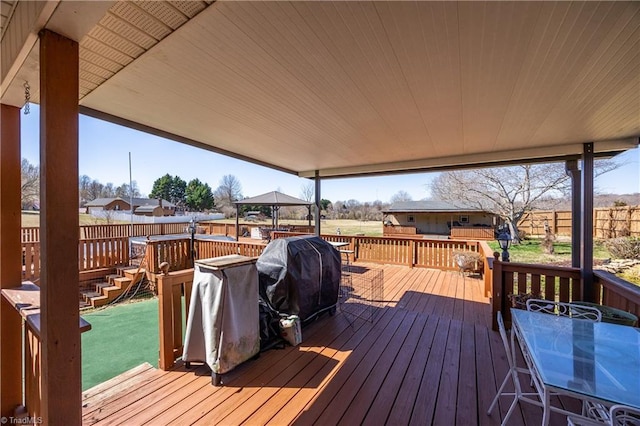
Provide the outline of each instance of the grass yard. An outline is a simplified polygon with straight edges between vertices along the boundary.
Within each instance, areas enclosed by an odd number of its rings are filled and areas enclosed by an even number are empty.
[[[528,263],[551,264],[566,264],[570,267],[571,257],[571,241],[558,241],[554,242],[554,254],[547,254],[543,253],[541,245],[541,240],[530,239],[528,240],[523,240],[521,244],[511,246],[509,250],[510,258],[511,262]],[[598,241],[594,241],[594,261],[602,260],[610,258],[610,254],[602,242]],[[501,252],[497,241],[490,241],[489,246],[496,251]]]
[[[40,223],[40,215],[38,211],[22,211],[21,226],[24,227],[39,227]],[[105,219],[99,219],[92,216],[84,213],[79,213],[79,225],[87,225],[108,224],[109,222]],[[111,223],[126,223],[128,222],[113,221],[112,219]]]
[[[82,334],[82,390],[86,390],[145,362],[157,367],[159,354],[158,317],[158,303],[157,299],[139,302],[124,304],[89,313],[81,316],[92,325],[92,329]]]

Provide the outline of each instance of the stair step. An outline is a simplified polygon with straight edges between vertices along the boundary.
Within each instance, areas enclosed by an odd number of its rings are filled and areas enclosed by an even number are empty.
[[[122,292],[121,288],[117,286],[107,286],[102,288],[103,295],[108,295],[111,293],[117,292],[118,294]]]
[[[136,271],[138,277],[143,276],[147,273],[146,272],[144,268],[139,268],[141,269],[135,268],[131,268],[129,269],[124,269],[120,271],[122,274],[121,276],[133,279],[135,276],[136,278]]]
[[[109,301],[107,296],[97,296],[91,298],[91,304],[94,308],[102,306],[108,303]]]
[[[90,290],[86,290],[82,292],[82,295],[85,301],[89,302],[91,298],[97,297],[102,295],[103,294]]]
[[[103,288],[111,286],[112,285],[107,282],[99,282],[101,283],[96,283],[95,286],[96,292],[101,293],[102,289]]]
[[[107,282],[112,283],[114,279],[121,277],[121,275],[117,274],[110,274],[105,277],[105,278]]]
[[[116,277],[111,283],[112,285],[117,287],[123,290],[126,290],[129,286],[132,281],[132,279],[125,277]]]

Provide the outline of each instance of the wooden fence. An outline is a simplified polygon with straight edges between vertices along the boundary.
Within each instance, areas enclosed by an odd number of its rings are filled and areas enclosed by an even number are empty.
[[[594,225],[593,234],[594,238],[600,238],[604,239],[613,238],[624,236],[640,236],[640,206],[625,206],[621,207],[600,208],[594,209],[593,220]],[[531,235],[545,235],[544,226],[546,222],[554,234],[559,235],[570,236],[572,231],[571,216],[571,211],[559,211],[550,210],[546,211],[534,211],[526,214],[521,220],[518,225],[519,229],[526,232]]]
[[[383,225],[383,236],[407,235],[417,235],[417,228],[414,226],[409,226],[395,225]]]
[[[485,240],[494,240],[495,238],[494,232],[495,234],[494,228],[490,227],[459,226],[451,227],[450,237],[454,239],[462,239]]]

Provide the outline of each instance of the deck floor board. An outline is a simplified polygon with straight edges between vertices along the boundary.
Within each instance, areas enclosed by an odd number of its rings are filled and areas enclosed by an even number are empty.
[[[485,413],[508,368],[500,335],[491,330],[490,305],[484,294],[482,277],[455,272],[393,265],[357,263],[353,266],[354,279],[372,269],[382,269],[384,274],[384,292],[381,300],[371,301],[355,297],[342,301],[335,316],[324,315],[303,329],[303,343],[297,347],[269,350],[254,361],[249,361],[223,376],[223,386],[214,387],[206,365],[187,369],[179,362],[173,370],[165,372],[142,366],[84,393],[83,421],[85,425],[200,424],[250,425],[263,424],[284,425],[335,424],[498,425],[512,401],[505,396],[489,416]],[[519,403],[509,424],[527,426],[541,423],[541,408]],[[559,415],[552,415],[551,425],[564,425],[567,421]],[[562,404],[575,407],[575,402],[562,400]],[[353,295],[358,296],[359,288],[354,284]]]

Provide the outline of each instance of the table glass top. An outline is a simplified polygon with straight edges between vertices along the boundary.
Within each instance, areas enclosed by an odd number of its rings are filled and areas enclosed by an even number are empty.
[[[601,400],[628,405],[640,408],[640,330],[636,328],[611,324],[602,322],[598,323],[541,313],[512,309],[513,323],[523,338],[544,384],[557,389],[562,389],[594,397]]]

